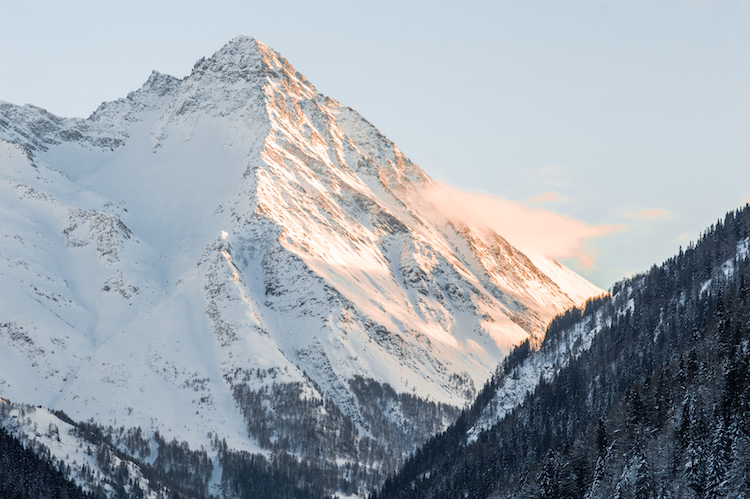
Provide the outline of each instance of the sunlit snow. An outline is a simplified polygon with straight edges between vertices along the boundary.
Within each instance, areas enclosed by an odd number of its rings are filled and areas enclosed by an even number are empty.
[[[424,211],[419,189],[433,181],[374,127],[354,111],[321,94],[274,51],[250,37],[238,37],[210,58],[198,62],[190,75],[180,80],[155,72],[140,90],[102,106],[87,120],[57,118],[36,107],[0,104],[0,281],[0,396],[64,410],[76,419],[141,426],[198,446],[208,444],[208,432],[230,440],[235,448],[259,451],[233,398],[230,384],[240,372],[274,368],[274,382],[301,381],[310,396],[331,398],[357,422],[357,404],[346,385],[356,374],[389,384],[396,390],[459,406],[468,403],[512,346],[531,335],[539,337],[553,315],[602,291],[551,260],[523,255],[490,229],[455,225],[438,214]]]

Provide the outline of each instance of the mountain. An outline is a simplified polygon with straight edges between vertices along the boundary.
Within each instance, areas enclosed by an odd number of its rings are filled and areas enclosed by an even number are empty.
[[[508,356],[469,410],[463,412],[455,424],[420,448],[375,496],[380,498],[413,497],[582,497],[648,498],[653,497],[746,497],[750,488],[750,375],[750,205],[727,214],[684,251],[647,272],[616,284],[609,295],[591,300],[582,308],[572,309],[552,320],[538,352],[524,344]]]
[[[352,494],[377,484],[421,443],[453,421],[513,346],[528,338],[538,343],[551,317],[602,291],[548,258],[524,254],[490,229],[449,222],[421,195],[434,181],[357,112],[323,95],[276,52],[251,37],[240,36],[197,65],[183,80],[154,72],[140,89],[121,99],[103,104],[87,119],[60,118],[36,107],[0,103],[0,345],[0,396],[65,412],[74,421],[90,421],[104,429],[138,429],[156,446],[155,436],[211,453],[214,463],[233,452],[259,454],[276,461],[284,453],[322,468],[336,489]]]

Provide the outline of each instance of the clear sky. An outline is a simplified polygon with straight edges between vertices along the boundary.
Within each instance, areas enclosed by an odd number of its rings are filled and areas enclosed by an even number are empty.
[[[750,0],[704,1],[466,1],[462,2],[354,1],[142,1],[28,0],[3,4],[0,37],[0,99],[18,104],[31,103],[62,116],[88,116],[101,102],[122,97],[141,86],[153,69],[183,78],[199,58],[210,55],[238,34],[252,35],[283,54],[318,90],[358,110],[434,178],[466,191],[502,198],[503,202],[481,204],[501,218],[510,201],[532,215],[542,209],[570,217],[572,230],[579,227],[583,254],[563,261],[605,289],[624,275],[644,270],[672,255],[723,214],[750,201]]]

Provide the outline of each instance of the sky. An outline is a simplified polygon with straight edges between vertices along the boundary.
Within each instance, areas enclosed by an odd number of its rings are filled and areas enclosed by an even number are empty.
[[[750,201],[750,0],[702,1],[513,1],[415,2],[301,1],[269,2],[216,0],[210,4],[188,0],[148,1],[29,0],[4,4],[0,44],[0,100],[20,104],[30,103],[62,116],[87,117],[102,102],[117,99],[140,87],[154,70],[184,78],[199,58],[209,56],[238,34],[252,35],[281,53],[323,93],[358,111],[457,199],[499,223],[513,218],[556,249],[554,256],[605,290],[622,277],[643,271],[676,253],[724,214]]]

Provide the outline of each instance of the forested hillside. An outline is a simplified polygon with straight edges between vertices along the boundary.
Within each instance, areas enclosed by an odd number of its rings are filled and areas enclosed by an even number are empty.
[[[39,455],[31,449],[27,449],[0,425],[0,497],[10,499],[92,499],[97,496],[82,491],[79,487],[67,478],[52,461],[49,456]]]
[[[27,499],[102,499],[107,498],[166,499],[231,498],[326,499],[332,497],[324,490],[351,485],[337,483],[337,469],[325,469],[318,463],[300,460],[282,451],[271,455],[254,454],[230,449],[226,441],[215,438],[211,450],[219,457],[215,463],[204,449],[191,450],[186,442],[166,439],[157,433],[149,438],[141,428],[104,427],[92,422],[75,422],[64,413],[0,399],[0,475],[0,498]],[[217,494],[209,490],[210,484],[216,484]]]
[[[540,351],[526,355],[524,346],[495,376],[475,404],[454,426],[432,440],[407,461],[400,474],[390,478],[376,497],[714,497],[737,496],[750,489],[750,384],[747,377],[750,360],[750,261],[747,254],[750,231],[750,209],[747,205],[708,228],[699,241],[658,267],[614,286],[610,297],[591,301],[585,309],[571,311],[552,322]],[[577,324],[594,319],[599,326],[589,346],[568,350],[568,358],[550,380],[542,376],[535,388],[521,404],[477,436],[469,432],[494,398],[500,396],[509,379],[527,362],[575,332]]]

